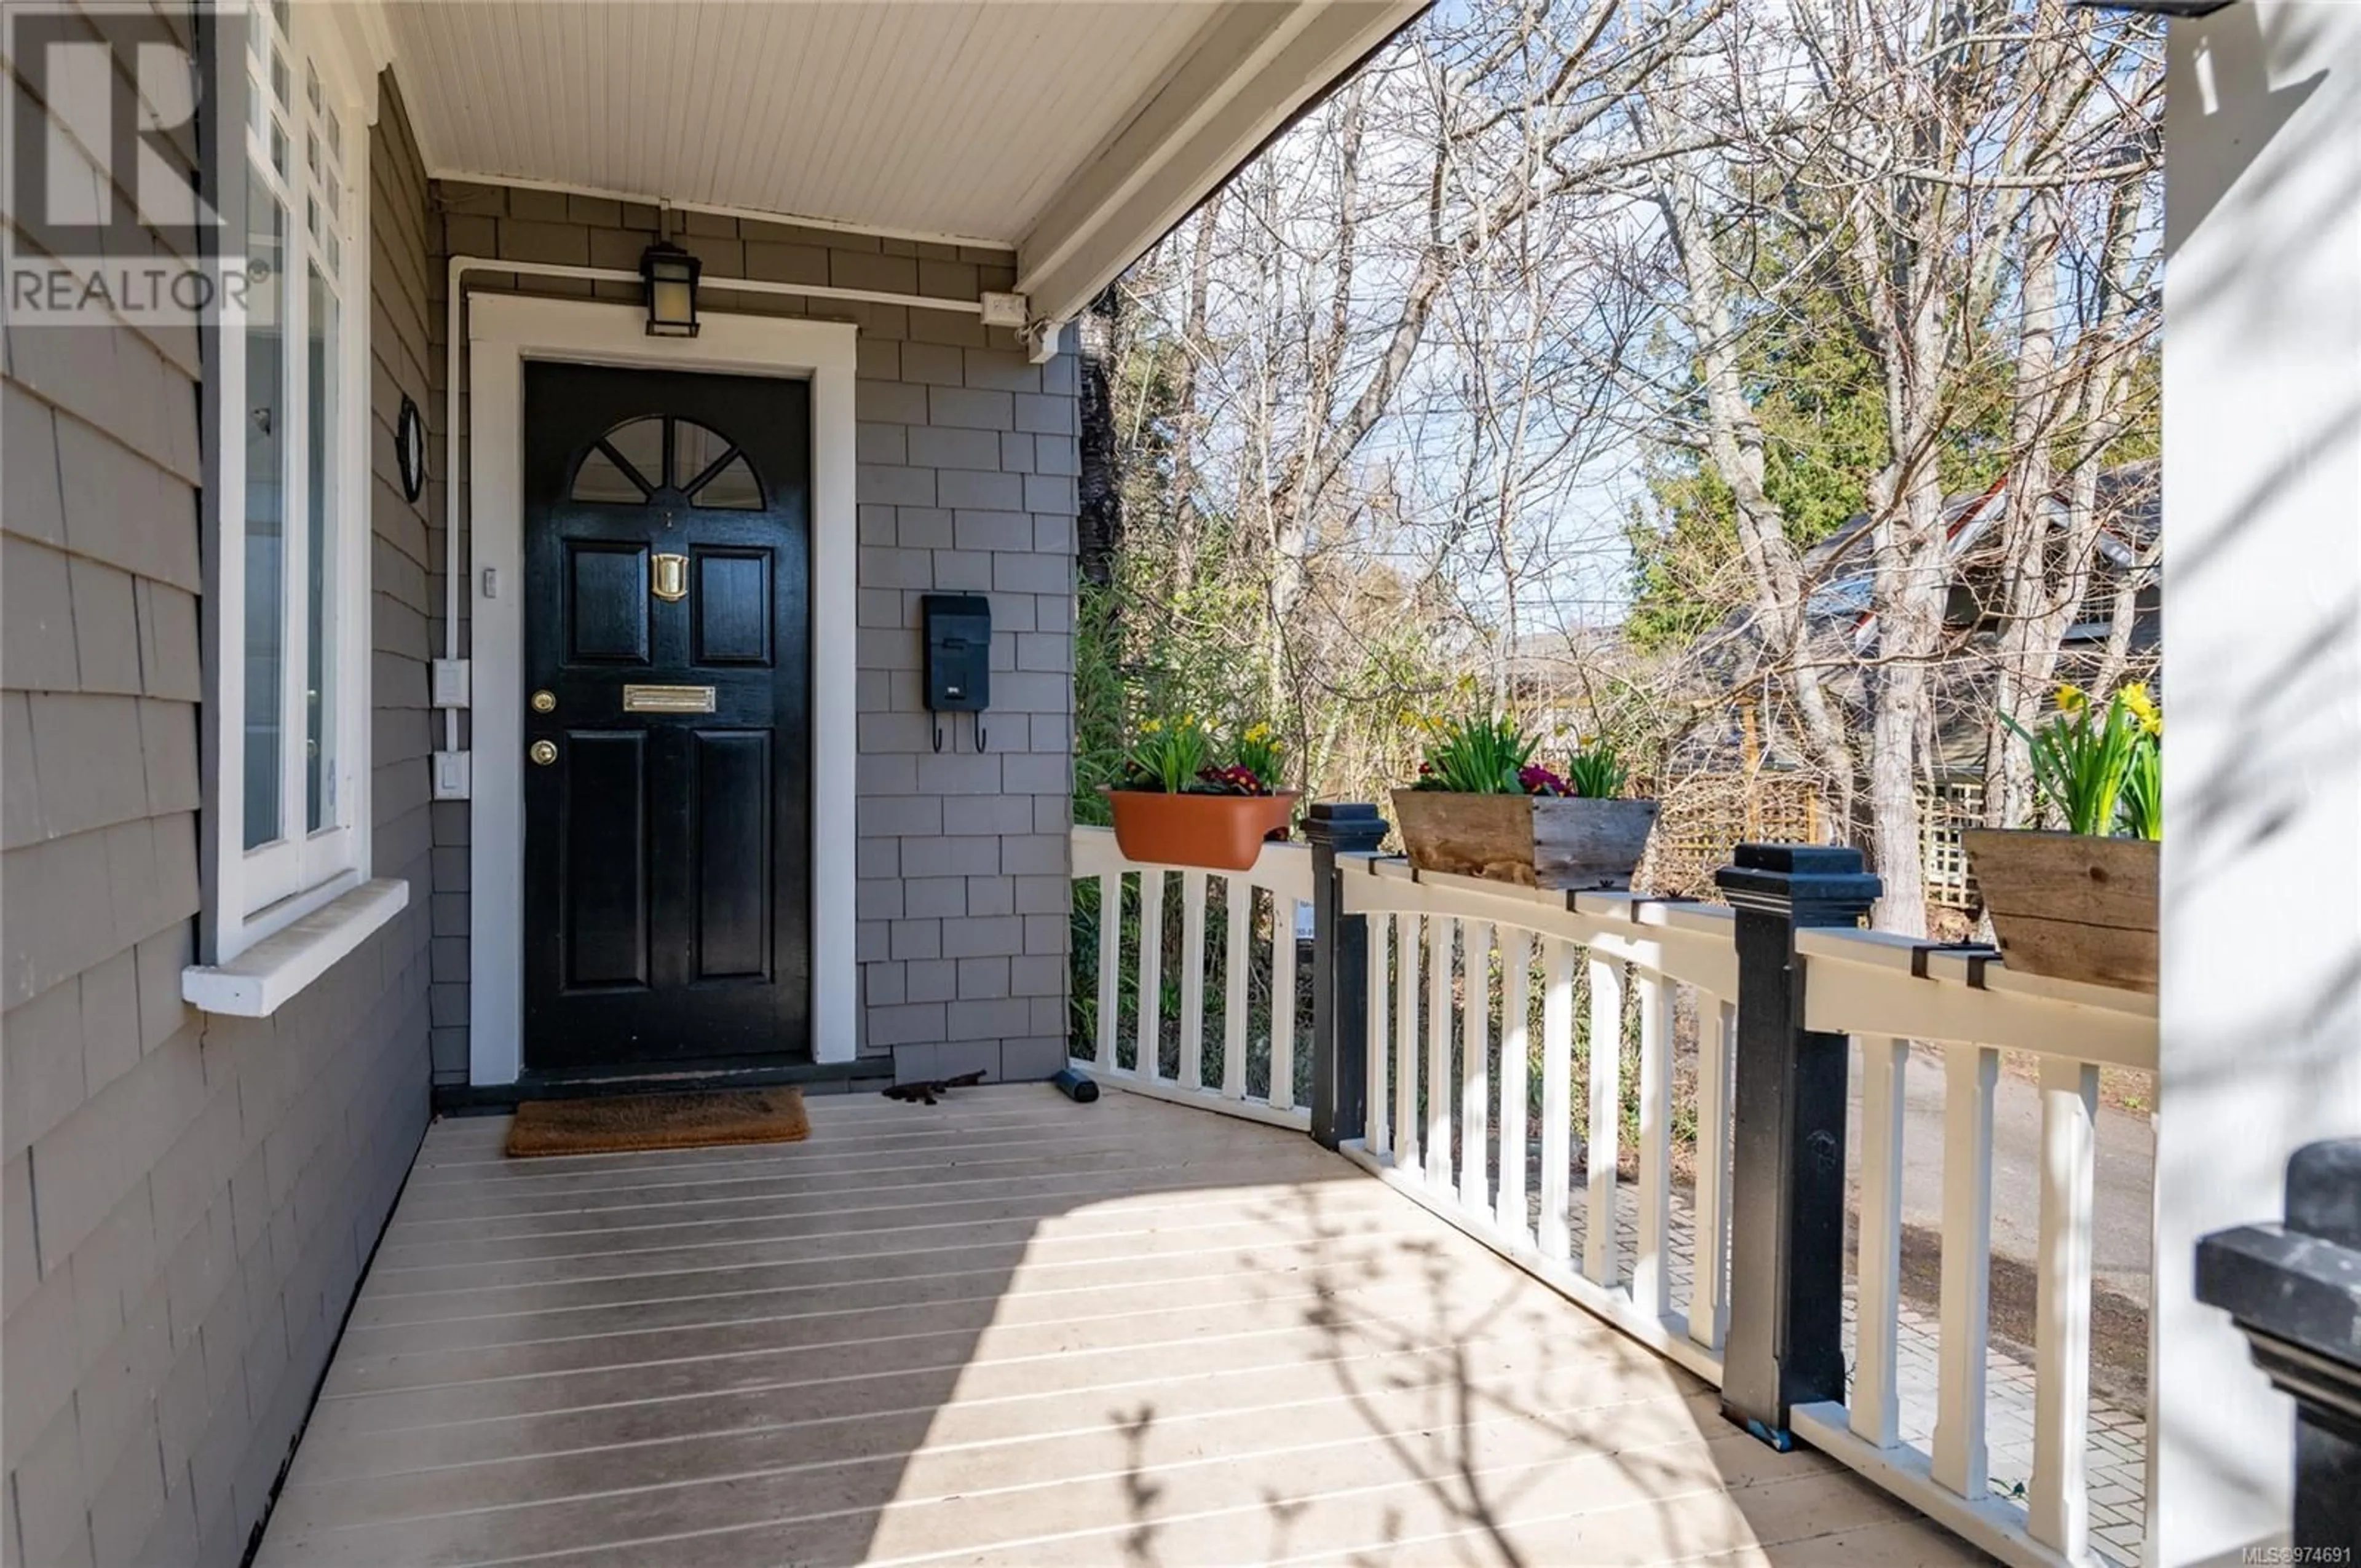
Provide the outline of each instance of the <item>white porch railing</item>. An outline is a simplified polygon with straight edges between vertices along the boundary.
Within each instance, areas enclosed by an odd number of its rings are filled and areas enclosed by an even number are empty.
[[[2051,1568],[2133,1552],[2092,1538],[2088,1460],[2097,1070],[2103,1065],[2155,1070],[2155,997],[2012,974],[1990,956],[1847,928],[1795,931],[1807,1030],[1852,1036],[1862,1067],[1855,1358],[1841,1398],[1792,1408],[1789,1430],[2006,1562]],[[1340,1152],[1586,1307],[1719,1387],[1732,1316],[1773,1308],[1732,1293],[1730,1255],[1741,965],[1730,909],[1620,894],[1543,893],[1477,879],[1415,873],[1400,859],[1337,855],[1340,913],[1367,918],[1366,1031],[1336,1045],[1366,1058],[1364,1135],[1339,1138]],[[1307,848],[1274,844],[1240,877],[1126,862],[1105,829],[1075,829],[1074,875],[1099,884],[1094,1057],[1075,1063],[1127,1090],[1304,1129],[1312,1118],[1296,1100],[1295,905],[1314,900],[1315,857]],[[1988,1318],[1994,1094],[2002,1049],[2039,1058],[2042,1120],[2031,1463],[2022,1500],[1993,1491],[1986,1429],[1993,1352]],[[1904,1389],[1927,1359],[1901,1289],[1905,1102],[1911,1041],[1944,1047],[1940,1301],[1932,1357],[1937,1399],[1932,1423],[1905,1420]],[[1221,1073],[1205,1081],[1208,881],[1226,883]],[[1177,1070],[1163,1069],[1166,880],[1180,879]],[[1696,1069],[1689,1181],[1675,1181],[1675,1056],[1693,1033]],[[1257,1034],[1246,998],[1266,928],[1271,1006]],[[1125,887],[1135,883],[1139,936],[1126,965]],[[1250,1053],[1268,1045],[1268,1088],[1250,1091]],[[1139,998],[1128,1036],[1118,1027],[1125,995]],[[1267,928],[1251,893],[1270,895]]]
[[[1730,1046],[1738,976],[1730,911],[1717,906],[1537,891],[1473,878],[1413,872],[1401,860],[1342,857],[1345,910],[1368,916],[1368,1105],[1365,1136],[1342,1152],[1643,1342],[1718,1384],[1727,1296]],[[1673,1063],[1676,987],[1694,991],[1699,1101],[1695,1192],[1687,1216],[1689,1278],[1676,1281],[1674,1253]],[[1627,1195],[1620,1174],[1627,984],[1636,1003],[1638,1110],[1633,1179]],[[1578,996],[1587,996],[1581,1030],[1588,1090],[1584,1106],[1573,1103]],[[1583,1183],[1572,1186],[1577,1151]]]
[[[1307,1131],[1310,1112],[1296,1102],[1297,905],[1312,898],[1312,855],[1301,843],[1266,843],[1254,868],[1235,875],[1195,869],[1141,864],[1124,858],[1108,828],[1077,825],[1072,830],[1072,876],[1096,882],[1101,916],[1095,970],[1094,1056],[1071,1058],[1074,1065],[1126,1090]],[[1221,1065],[1218,1080],[1206,1080],[1206,925],[1210,883],[1220,882],[1224,922]],[[1179,878],[1181,928],[1176,985],[1179,1041],[1176,1071],[1164,1071],[1164,957],[1169,877]],[[1255,946],[1268,941],[1269,1015],[1258,1039],[1251,1035]],[[1139,922],[1127,989],[1123,981],[1126,883],[1134,887]],[[1120,1035],[1121,1006],[1126,988],[1136,998],[1128,1065]],[[1268,1049],[1266,1088],[1250,1091],[1249,1060],[1257,1047]],[[1256,889],[1268,893],[1270,913],[1267,925],[1257,918]]]
[[[2158,1058],[2155,995],[2011,973],[1997,959],[1862,930],[1803,930],[1795,942],[1806,971],[1806,1027],[1853,1036],[1862,1066],[1857,1354],[1846,1399],[1792,1410],[1795,1435],[1868,1475],[1985,1550],[2015,1563],[2083,1563],[2093,1556],[2088,1475],[2097,1072],[2103,1065],[2155,1071]],[[1993,1353],[1989,1321],[1994,1097],[2002,1048],[2038,1058],[2041,1122],[2031,1468],[2022,1502],[1994,1495],[1990,1483],[1986,1419]],[[1900,1425],[1898,1328],[1906,1074],[1914,1039],[1945,1047],[1937,1409],[1930,1444],[1904,1442]]]

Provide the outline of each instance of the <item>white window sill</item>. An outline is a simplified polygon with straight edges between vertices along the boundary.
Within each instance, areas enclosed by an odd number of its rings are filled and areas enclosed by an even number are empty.
[[[406,880],[383,879],[365,883],[250,947],[228,964],[184,968],[181,978],[182,999],[208,1013],[247,1017],[269,1016],[408,905],[410,889]]]

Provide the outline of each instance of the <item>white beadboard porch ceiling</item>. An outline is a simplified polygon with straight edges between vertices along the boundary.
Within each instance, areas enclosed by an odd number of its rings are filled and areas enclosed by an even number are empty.
[[[1099,286],[1228,173],[1277,126],[1422,8],[1423,0],[390,0],[384,7],[393,60],[425,159],[437,176],[533,182],[688,205],[815,219],[889,233],[1020,247],[1025,283],[1053,311]]]

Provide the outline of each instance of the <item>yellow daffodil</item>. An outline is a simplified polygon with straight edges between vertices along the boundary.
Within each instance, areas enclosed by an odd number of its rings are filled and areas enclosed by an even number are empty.
[[[2053,695],[2056,705],[2061,712],[2079,714],[2086,710],[2088,706],[2088,696],[2081,688],[2070,683],[2060,683]]]
[[[2161,730],[2161,716],[2145,684],[2136,683],[2123,687],[2119,694],[2125,707],[2136,718],[2149,735],[2159,735]]]
[[[1144,722],[1141,728],[1144,734],[1157,734],[1161,732],[1163,726],[1159,719],[1151,718]]]
[[[1248,741],[1260,742],[1270,740],[1273,732],[1267,724],[1257,723],[1246,729],[1245,737]]]

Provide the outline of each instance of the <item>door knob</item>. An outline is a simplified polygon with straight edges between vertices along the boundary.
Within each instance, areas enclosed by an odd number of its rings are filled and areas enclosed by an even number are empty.
[[[555,711],[557,706],[557,700],[553,691],[546,689],[534,690],[530,698],[530,706],[534,712],[545,714]]]
[[[554,741],[544,739],[533,742],[529,750],[529,757],[535,765],[546,766],[555,762],[559,751]]]

